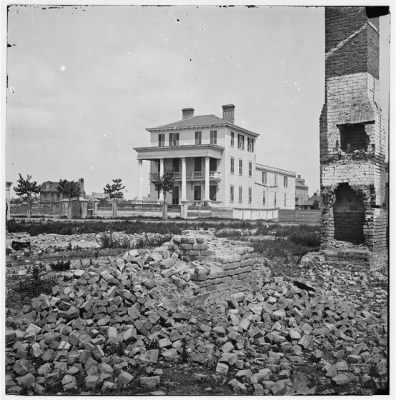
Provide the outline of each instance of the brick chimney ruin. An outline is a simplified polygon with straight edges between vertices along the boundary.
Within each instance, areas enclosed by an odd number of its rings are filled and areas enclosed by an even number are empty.
[[[387,214],[384,207],[385,197],[385,129],[380,105],[379,62],[379,18],[365,7],[325,7],[325,99],[320,118],[320,147],[321,191],[323,203],[321,226],[321,243],[324,250],[328,249],[334,258],[336,240],[362,245],[361,264],[373,269],[383,268],[387,266]]]

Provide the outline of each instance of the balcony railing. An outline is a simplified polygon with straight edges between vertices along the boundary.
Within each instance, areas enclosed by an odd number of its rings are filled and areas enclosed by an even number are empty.
[[[220,179],[221,177],[221,172],[219,171],[210,171],[210,178],[216,179]]]
[[[203,171],[194,171],[190,174],[185,176],[187,180],[201,179],[204,180],[205,178],[205,172]],[[210,179],[221,179],[221,172],[219,171],[210,171],[209,175]],[[175,180],[181,180],[182,176],[181,177],[181,172],[173,172],[173,176]],[[152,173],[151,172],[150,177],[151,181],[159,179],[159,174],[157,173]]]

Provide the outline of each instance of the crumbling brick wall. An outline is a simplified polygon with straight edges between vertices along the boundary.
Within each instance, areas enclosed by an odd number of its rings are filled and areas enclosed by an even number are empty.
[[[325,86],[325,101],[320,118],[320,141],[321,187],[323,202],[321,225],[322,248],[331,247],[335,239],[358,244],[365,244],[374,253],[385,253],[387,245],[387,215],[384,210],[385,194],[385,134],[379,97],[379,18],[368,18],[366,7],[327,7],[325,13],[325,49],[326,53]],[[384,255],[375,258],[385,260]]]

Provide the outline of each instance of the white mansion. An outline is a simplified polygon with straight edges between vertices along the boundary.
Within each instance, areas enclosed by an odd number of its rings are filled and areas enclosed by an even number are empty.
[[[139,171],[139,199],[142,199],[141,174],[142,160],[151,161],[151,178],[158,173],[161,177],[165,172],[173,172],[175,179],[175,185],[172,194],[172,204],[190,203],[203,201],[213,206],[249,209],[295,209],[295,173],[262,164],[256,161],[255,145],[259,134],[240,127],[234,124],[234,105],[224,105],[222,118],[212,115],[195,116],[192,108],[182,109],[182,120],[154,128],[149,127],[151,146],[135,148],[138,157]],[[157,199],[158,195],[152,182],[150,188],[150,199]]]

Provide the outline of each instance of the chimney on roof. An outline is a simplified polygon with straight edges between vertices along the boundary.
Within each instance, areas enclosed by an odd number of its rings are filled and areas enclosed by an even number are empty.
[[[194,117],[194,108],[185,108],[183,109],[182,110],[182,119],[184,120],[189,119]]]
[[[233,124],[234,122],[234,115],[235,105],[231,104],[227,104],[229,105],[224,105],[222,106],[223,112],[223,119]]]

